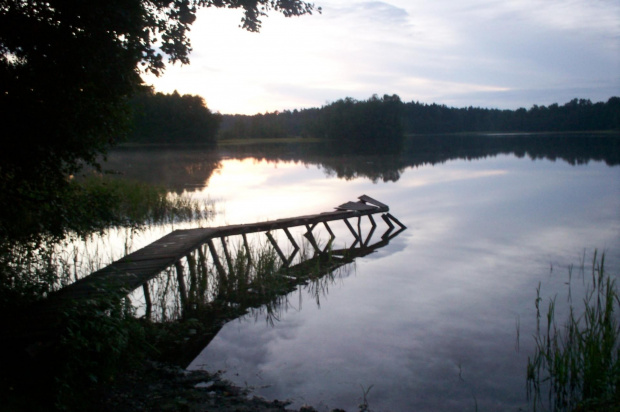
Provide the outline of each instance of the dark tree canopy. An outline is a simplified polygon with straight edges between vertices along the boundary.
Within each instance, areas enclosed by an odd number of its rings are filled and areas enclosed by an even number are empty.
[[[520,108],[516,110],[504,110],[468,107],[464,108],[454,108],[436,104],[425,104],[417,102],[409,102],[404,105],[404,125],[406,133],[442,133],[465,132],[551,132],[605,130],[620,130],[620,97],[611,97],[605,102],[592,102],[588,99],[574,99],[562,105],[555,103],[548,106],[533,105],[530,109]]]
[[[272,10],[291,16],[310,14],[315,10],[312,4],[298,0],[0,0],[0,109],[4,137],[0,145],[0,209],[4,212],[0,224],[0,235],[11,221],[18,218],[24,205],[32,210],[43,202],[49,206],[57,202],[68,175],[76,172],[82,163],[94,163],[97,156],[127,134],[129,119],[127,101],[142,82],[140,75],[145,72],[159,74],[164,70],[166,61],[188,63],[191,45],[187,35],[200,7],[238,8],[243,10],[242,27],[250,31],[259,31],[262,17]]]
[[[134,96],[131,100],[131,104],[133,115],[133,129],[128,140],[133,142],[167,144],[192,144],[215,145],[217,132],[221,121],[221,115],[212,113],[207,107],[205,101],[201,96],[193,95],[180,95],[176,90],[173,94],[155,93],[150,87]]]
[[[620,97],[611,97],[605,102],[594,103],[587,99],[574,99],[562,105],[556,103],[546,106],[533,105],[530,109],[504,110],[472,107],[454,108],[443,105],[412,102],[402,103],[397,95],[380,97],[374,96],[365,102],[349,98],[341,99],[320,108],[315,108],[244,116],[240,115],[224,115],[220,132],[221,138],[251,138],[296,136],[327,138],[344,147],[358,147],[361,142],[371,151],[396,148],[402,131],[406,134],[470,133],[485,132],[571,132],[613,130],[620,130]]]
[[[385,95],[381,98],[374,94],[370,99],[363,101],[358,101],[351,98],[341,99],[322,108],[322,114],[318,131],[319,136],[329,139],[337,150],[364,152],[369,153],[383,153],[396,152],[401,148],[404,136],[403,132],[401,115],[402,109],[402,102],[397,95]]]

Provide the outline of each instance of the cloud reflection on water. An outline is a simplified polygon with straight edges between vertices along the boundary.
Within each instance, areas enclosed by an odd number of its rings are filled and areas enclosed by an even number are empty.
[[[174,156],[154,156],[167,162],[158,175],[197,196],[217,200],[224,211],[210,223],[215,226],[320,212],[365,193],[389,205],[393,214],[410,228],[374,254],[357,260],[346,277],[329,286],[329,294],[320,297],[320,308],[312,293],[297,292],[290,296],[272,328],[261,315],[229,323],[194,364],[207,364],[210,369],[227,369],[230,379],[262,387],[258,394],[281,399],[293,396],[297,402],[356,410],[362,398],[362,388],[374,385],[367,397],[373,410],[462,410],[466,409],[501,410],[525,407],[525,365],[532,348],[535,290],[540,281],[543,300],[558,293],[558,301],[566,302],[567,265],[579,263],[585,249],[587,262],[595,248],[606,249],[608,269],[616,274],[620,268],[620,174],[617,151],[585,143],[553,145],[545,136],[533,148],[518,142],[504,145],[505,138],[484,140],[463,149],[458,136],[441,150],[424,154],[412,149],[398,157],[325,156],[306,148],[297,153],[288,147],[274,155],[233,154],[226,159],[201,160],[202,153],[186,153],[180,157],[202,166],[188,169]],[[515,352],[516,318],[521,324],[520,352]]]
[[[477,161],[455,160],[438,165],[405,169],[397,183],[377,184],[362,179],[349,181],[316,177],[320,170],[296,165],[280,177],[279,170],[260,165],[249,173],[270,173],[264,181],[278,180],[277,186],[250,189],[254,205],[270,204],[272,208],[243,210],[248,198],[231,194],[227,206],[238,203],[237,213],[245,213],[249,221],[265,213],[283,213],[276,201],[290,196],[303,212],[306,199],[332,205],[365,192],[387,204],[409,230],[370,258],[357,259],[353,275],[331,288],[318,309],[310,296],[298,291],[289,301],[303,300],[303,311],[287,310],[273,327],[250,319],[229,323],[196,360],[194,365],[205,364],[211,369],[228,369],[228,376],[262,388],[257,393],[272,398],[294,397],[298,405],[304,403],[354,410],[361,401],[361,386],[375,385],[367,397],[373,410],[460,410],[477,407],[490,410],[525,407],[525,363],[532,347],[529,337],[533,329],[535,289],[540,280],[545,297],[566,290],[566,265],[578,262],[583,251],[606,246],[610,270],[620,267],[620,217],[610,211],[620,209],[620,169],[595,162],[579,166],[502,155]],[[521,352],[515,352],[515,322],[518,316],[521,324]],[[208,192],[218,193],[217,180],[212,179]],[[549,275],[550,264],[560,269]],[[299,186],[306,194],[297,196]]]

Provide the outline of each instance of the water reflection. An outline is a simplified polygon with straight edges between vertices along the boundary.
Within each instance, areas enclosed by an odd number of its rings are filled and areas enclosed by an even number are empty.
[[[143,146],[136,148],[119,148],[112,150],[104,163],[104,169],[109,172],[118,173],[125,177],[159,186],[165,186],[168,190],[178,193],[189,191],[199,190],[205,187],[214,171],[220,167],[220,157],[217,153],[207,150],[202,150],[170,147],[162,148]]]
[[[352,225],[346,218],[323,223],[324,230],[317,230],[317,225],[285,227],[282,231],[286,236],[278,241],[275,230],[264,233],[246,233],[210,239],[131,294],[130,298],[137,310],[137,315],[159,323],[174,320],[198,320],[203,331],[174,349],[175,356],[179,362],[188,364],[196,355],[218,332],[226,321],[248,314],[256,318],[262,316],[272,326],[289,307],[288,294],[300,287],[306,291],[319,307],[322,296],[326,296],[331,284],[348,272],[355,259],[367,256],[386,246],[405,229],[397,220],[388,214],[383,214],[384,224],[379,227],[371,215],[360,217]],[[301,235],[297,242],[293,233]]]
[[[535,326],[534,298],[540,281],[542,299],[566,299],[566,266],[579,262],[587,250],[586,262],[594,248],[607,251],[606,263],[611,273],[620,273],[620,173],[617,144],[602,145],[589,139],[564,149],[559,142],[552,151],[543,143],[529,147],[466,147],[457,142],[433,149],[414,151],[394,157],[330,157],[311,147],[283,147],[278,154],[268,154],[269,148],[219,149],[230,158],[221,160],[218,172],[211,175],[204,193],[222,201],[223,212],[213,225],[256,221],[319,210],[339,200],[365,192],[387,203],[409,229],[372,254],[343,267],[334,279],[309,290],[300,286],[296,292],[279,298],[280,306],[270,314],[250,308],[247,316],[226,324],[190,367],[229,370],[226,376],[239,384],[260,387],[259,394],[274,399],[294,398],[298,406],[306,402],[323,411],[338,407],[356,411],[362,397],[361,386],[375,385],[367,396],[372,410],[501,410],[526,409],[525,372]],[[515,348],[515,321],[519,318],[522,341],[518,353]],[[352,244],[353,238],[345,245],[333,245],[334,251]],[[381,176],[391,176],[385,184]],[[177,275],[173,267],[171,283]],[[273,319],[273,327],[264,324]],[[320,307],[314,304],[318,295]]]
[[[566,266],[598,246],[612,252],[608,255],[610,267],[620,268],[620,214],[620,169],[595,162],[575,167],[566,162],[521,159],[513,155],[501,155],[477,161],[455,160],[444,164],[405,170],[397,182],[374,184],[366,178],[353,181],[321,179],[321,171],[299,165],[281,170],[258,163],[245,171],[250,174],[268,173],[267,182],[279,181],[277,186],[254,190],[248,198],[273,199],[287,198],[299,184],[323,199],[350,193],[368,192],[385,201],[410,229],[368,258],[356,259],[356,272],[341,284],[331,284],[328,297],[321,299],[320,309],[307,304],[302,312],[294,310],[298,295],[304,303],[314,300],[304,289],[289,298],[290,310],[280,315],[273,329],[251,318],[229,323],[192,364],[190,368],[225,369],[230,380],[260,388],[257,394],[273,399],[293,398],[298,406],[307,403],[326,411],[337,407],[353,411],[361,401],[361,386],[374,385],[368,398],[372,410],[476,410],[515,410],[526,407],[525,368],[531,348],[531,332],[535,330],[534,300],[538,282],[542,282],[544,300],[558,295],[558,300],[565,298]],[[515,318],[520,318],[522,342],[519,353],[515,351]],[[247,204],[245,194],[228,192],[229,203]],[[220,190],[219,178],[211,181],[210,191]],[[256,210],[238,212],[252,215]],[[556,268],[550,276],[550,265]]]
[[[572,165],[585,164],[591,161],[602,161],[611,166],[620,164],[620,136],[616,134],[582,134],[560,135],[453,135],[411,136],[407,138],[402,152],[391,155],[359,155],[354,152],[336,155],[321,143],[277,143],[257,145],[222,146],[214,152],[193,148],[125,148],[112,151],[105,165],[106,169],[119,172],[128,177],[165,186],[174,191],[199,191],[207,186],[212,175],[220,170],[222,159],[251,159],[275,164],[287,162],[309,166],[316,165],[322,169],[326,176],[349,180],[359,178],[369,179],[373,182],[397,182],[406,168],[438,164],[457,159],[473,160],[505,154],[513,154],[520,158],[562,160]]]

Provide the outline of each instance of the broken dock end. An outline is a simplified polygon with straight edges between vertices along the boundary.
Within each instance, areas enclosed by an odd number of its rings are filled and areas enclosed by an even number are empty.
[[[386,205],[366,195],[358,196],[359,202],[348,202],[336,207],[335,209],[341,211],[373,211],[373,213],[384,212],[388,212],[390,208]]]

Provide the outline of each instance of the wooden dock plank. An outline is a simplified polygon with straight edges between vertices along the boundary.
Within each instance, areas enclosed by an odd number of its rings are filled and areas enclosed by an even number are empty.
[[[380,208],[385,209],[384,211],[388,211],[389,207],[386,205],[366,195],[361,195],[358,199],[364,202],[369,203]]]
[[[146,246],[56,292],[50,294],[48,298],[35,304],[7,326],[10,330],[18,348],[40,346],[39,343],[54,338],[56,329],[63,319],[62,314],[70,307],[84,303],[100,302],[110,297],[114,299],[140,287],[203,245],[209,245],[210,252],[218,269],[223,271],[217,253],[213,247],[212,239],[238,235],[243,236],[246,245],[245,234],[283,230],[289,236],[288,228],[299,227],[312,228],[319,224],[325,224],[333,239],[333,234],[326,223],[333,221],[343,220],[350,226],[347,219],[382,213],[389,226],[393,228],[393,222],[405,227],[387,213],[390,207],[366,195],[361,195],[358,202],[349,202],[339,206],[337,210],[310,215],[279,219],[268,221],[219,227],[176,230]],[[336,266],[351,261],[351,257],[362,256],[374,249],[364,244],[364,248],[357,252],[349,252],[341,258],[334,256],[340,251],[335,251],[331,257]],[[354,229],[350,227],[357,243],[361,243],[361,239]],[[386,243],[390,238],[391,228],[382,238]],[[319,253],[320,251],[310,232],[309,237]]]
[[[377,207],[363,203],[359,202],[348,202],[346,203],[341,205],[336,208],[337,209],[342,210],[363,211],[369,211],[373,210],[378,212],[380,211]]]
[[[363,194],[360,202],[348,202],[338,207],[339,210],[310,215],[279,219],[269,221],[209,228],[201,228],[176,230],[139,250],[128,255],[106,267],[87,276],[51,295],[51,299],[69,299],[87,295],[86,291],[96,291],[107,286],[127,290],[133,290],[150,280],[182,258],[210,240],[214,238],[277,230],[300,226],[309,226],[332,221],[364,216],[389,210],[387,206]]]

